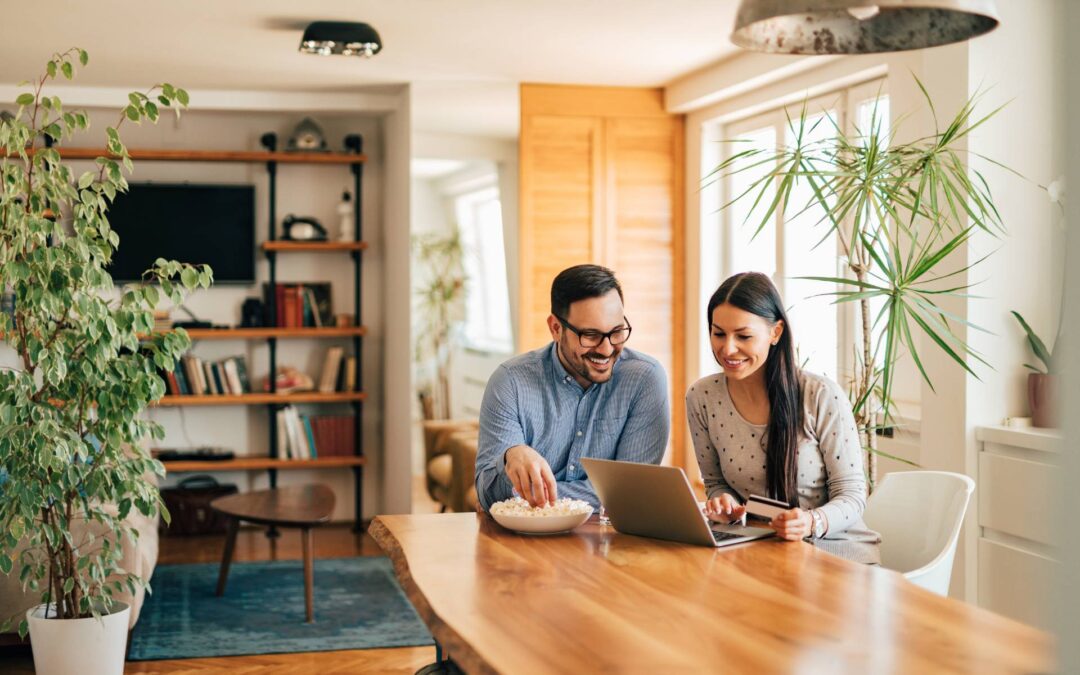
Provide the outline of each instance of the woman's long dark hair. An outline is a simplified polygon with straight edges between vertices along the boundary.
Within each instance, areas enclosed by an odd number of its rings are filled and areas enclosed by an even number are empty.
[[[785,313],[780,295],[768,276],[757,272],[743,272],[730,277],[721,284],[708,303],[707,324],[711,333],[714,308],[726,303],[763,318],[772,325],[783,320],[783,330],[777,344],[771,347],[765,365],[765,380],[770,409],[766,455],[766,474],[769,497],[784,501],[793,507],[797,506],[797,458],[798,436],[803,424],[802,391],[795,360],[791,325]]]

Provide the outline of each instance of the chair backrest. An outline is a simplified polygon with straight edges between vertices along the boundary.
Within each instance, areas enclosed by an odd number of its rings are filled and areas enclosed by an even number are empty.
[[[943,571],[946,594],[956,544],[969,498],[975,487],[974,481],[968,476],[956,473],[933,471],[891,472],[878,484],[868,501],[864,514],[865,524],[882,535],[881,554],[883,566],[904,573],[913,572],[940,564],[949,566]]]

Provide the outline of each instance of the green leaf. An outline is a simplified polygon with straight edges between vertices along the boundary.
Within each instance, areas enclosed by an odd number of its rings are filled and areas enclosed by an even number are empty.
[[[56,73],[57,69],[55,61],[50,61],[47,65],[46,69],[47,75],[51,78],[55,78]]]
[[[11,558],[4,554],[0,554],[0,571],[5,575],[10,574],[11,570],[12,570],[13,562]]]
[[[1011,313],[1018,321],[1026,333],[1029,344],[1036,356],[1046,367],[1048,374],[1051,370],[1052,358],[1051,354],[1043,342],[1026,321],[1017,311],[1011,311]]]
[[[66,595],[71,593],[74,587],[75,583],[75,579],[72,577],[68,577],[63,584],[63,593]]]
[[[82,66],[86,66],[88,63],[88,54],[84,49],[79,49],[79,60]]]
[[[186,90],[178,88],[176,91],[176,97],[180,104],[186,107],[189,102],[189,96]]]
[[[127,118],[133,121],[139,121],[140,117],[139,111],[134,105],[129,105],[125,108],[124,112]]]
[[[66,79],[71,80],[73,76],[73,68],[70,62],[66,61],[61,64],[61,70],[63,74]]]
[[[181,280],[184,286],[189,289],[192,289],[196,287],[199,281],[197,272],[193,268],[187,267],[181,273]]]
[[[16,104],[22,106],[29,105],[34,103],[35,99],[34,95],[30,93],[24,93],[19,95],[16,99]]]

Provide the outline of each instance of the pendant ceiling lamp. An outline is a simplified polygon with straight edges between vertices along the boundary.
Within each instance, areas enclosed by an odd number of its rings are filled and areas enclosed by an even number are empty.
[[[299,48],[300,52],[324,56],[335,55],[355,56],[369,58],[380,51],[382,47],[382,41],[376,30],[366,23],[352,22],[318,21],[309,24],[305,30]]]
[[[795,54],[859,54],[911,50],[959,42],[987,33],[1000,23],[993,0],[742,0],[731,39],[737,46],[756,51]]]

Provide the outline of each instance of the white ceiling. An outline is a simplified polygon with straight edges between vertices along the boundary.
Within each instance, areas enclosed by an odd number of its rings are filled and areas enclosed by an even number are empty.
[[[514,137],[518,127],[517,84],[524,82],[641,86],[661,86],[686,73],[729,56],[738,49],[728,40],[738,0],[309,0],[300,3],[293,0],[108,0],[16,3],[6,0],[2,20],[7,27],[0,51],[0,83],[12,84],[37,74],[52,51],[75,45],[90,51],[91,65],[78,75],[78,85],[134,87],[165,80],[189,89],[355,92],[374,86],[412,83],[414,124],[417,130]],[[371,60],[345,57],[317,57],[296,52],[303,27],[312,20],[367,21],[379,31],[386,47]]]

